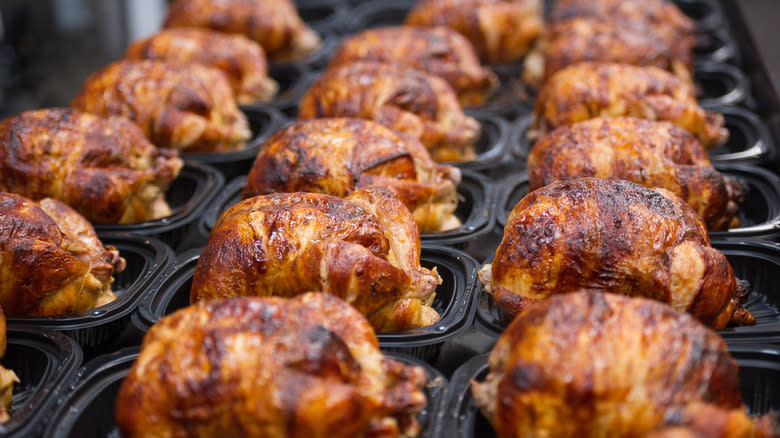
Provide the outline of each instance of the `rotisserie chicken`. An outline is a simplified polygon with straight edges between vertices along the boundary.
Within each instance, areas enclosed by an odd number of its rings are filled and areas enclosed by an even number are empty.
[[[426,382],[426,370],[385,357],[379,349],[377,338],[365,318],[342,300],[327,294],[312,292],[290,299],[274,297],[216,300],[198,303],[167,316],[154,325],[144,338],[140,353],[119,391],[115,407],[117,423],[124,438],[155,436],[304,438],[317,437],[385,437],[414,436],[420,431],[416,416],[428,404],[423,389]]]
[[[365,60],[404,64],[419,70],[441,77],[446,80],[455,91],[461,104],[465,106],[477,106],[483,104],[497,89],[499,82],[497,77],[490,69],[482,67],[470,41],[454,30],[446,27],[392,26],[365,30],[345,39],[330,58],[329,69],[359,60]]]
[[[13,387],[14,383],[19,383],[20,381],[16,374],[11,370],[0,366],[0,424],[9,420],[10,416],[10,411],[13,393]],[[7,343],[6,318],[0,306],[0,360],[5,354]]]
[[[673,122],[695,135],[705,147],[713,147],[726,141],[729,132],[724,128],[724,119],[720,113],[706,111],[697,105],[694,87],[689,83],[664,70],[652,66],[642,67],[613,63],[581,62],[558,71],[545,83],[538,96],[534,110],[534,125],[540,136],[559,126],[598,117],[630,116],[655,120],[665,120]]]
[[[712,165],[705,150],[692,134],[672,123],[625,117],[598,118],[563,126],[544,136],[531,149],[527,162],[530,191],[558,180],[587,176],[626,179],[649,188],[661,187],[672,192],[681,198],[698,213],[710,230],[720,230],[739,225],[737,201],[742,200],[746,190],[739,181],[721,175]]]
[[[292,0],[218,0],[173,0],[168,6],[167,13],[163,26],[167,28],[190,27],[202,27],[225,33],[241,34],[255,41],[261,45],[270,59],[279,61],[303,58],[319,48],[321,41],[319,35],[302,21]]]
[[[418,140],[395,132],[373,121],[361,119],[336,118],[299,121],[277,132],[261,147],[242,194],[244,198],[278,192],[314,192],[344,197],[358,189],[368,187],[385,187],[393,190],[410,210],[421,232],[436,232],[461,226],[459,219],[453,214],[457,205],[457,185],[460,181],[460,171],[455,167],[434,162],[425,148]]]
[[[246,117],[238,108],[230,85],[223,73],[216,69],[198,64],[177,65],[157,60],[123,60],[111,64],[90,76],[83,85],[82,89],[72,102],[71,106],[84,111],[104,116],[125,116],[140,126],[150,141],[159,147],[168,147],[189,152],[218,152],[243,148],[251,135]]]
[[[518,316],[499,338],[488,358],[490,371],[484,382],[472,381],[471,388],[475,401],[501,438],[539,437],[574,438],[609,437],[618,438],[651,437],[751,438],[780,436],[777,416],[771,413],[759,419],[748,418],[739,387],[738,366],[719,336],[689,316],[652,300],[584,290],[556,297],[529,307]]]
[[[641,296],[662,301],[681,311],[687,311],[704,323],[714,328],[755,323],[755,318],[740,305],[746,294],[742,282],[736,279],[728,260],[721,252],[711,247],[705,224],[690,207],[672,193],[662,189],[655,191],[625,180],[584,177],[577,179],[554,182],[530,193],[517,203],[507,219],[503,237],[492,263],[484,266],[480,272],[480,281],[493,296],[498,306],[510,314],[516,314],[523,308],[537,301],[583,288],[588,288],[632,296]]]
[[[25,112],[0,121],[0,190],[16,193],[34,200],[50,197],[61,200],[76,210],[94,224],[126,224],[162,218],[171,215],[171,210],[165,199],[165,191],[178,174],[183,164],[174,150],[155,148],[133,122],[121,117],[102,118],[70,108],[53,108]]]
[[[44,316],[80,312],[111,302],[116,298],[110,287],[114,273],[125,269],[125,261],[114,247],[103,245],[87,220],[62,202],[47,197],[37,203],[16,194],[0,192],[0,279],[0,304],[7,316]]]
[[[235,34],[227,34],[206,29],[190,28],[176,28],[164,30],[152,36],[137,41],[130,45],[124,54],[124,58],[132,60],[155,59],[177,64],[198,63],[219,69],[225,74],[229,81],[239,104],[251,104],[257,102],[269,102],[278,91],[278,84],[268,76],[268,67],[264,51],[259,44],[241,35]]]
[[[191,288],[191,302],[223,297],[248,296],[294,296],[310,290],[320,290],[343,298],[367,317],[377,331],[396,332],[430,325],[439,319],[438,313],[431,307],[437,286],[441,281],[436,271],[421,267],[419,233],[410,212],[389,189],[371,188],[358,190],[343,199],[328,195],[312,193],[280,193],[249,198],[236,204],[223,214],[213,229],[196,267]]]
[[[300,101],[298,119],[333,117],[356,117],[370,119],[397,131],[405,133],[419,139],[428,148],[433,159],[437,161],[467,161],[475,158],[474,146],[479,137],[480,126],[478,121],[464,114],[453,90],[445,80],[404,65],[384,63],[373,61],[358,61],[326,70],[305,93]]]
[[[504,63],[516,61],[524,56],[543,28],[542,7],[540,0],[419,0],[406,17],[405,24],[421,26],[446,26],[452,28],[462,34],[472,42],[483,61],[491,63]]]

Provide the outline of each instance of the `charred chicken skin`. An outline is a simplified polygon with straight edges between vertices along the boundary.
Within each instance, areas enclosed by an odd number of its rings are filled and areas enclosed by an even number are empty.
[[[585,290],[552,298],[525,309],[500,336],[488,358],[490,371],[484,382],[472,381],[471,389],[476,403],[492,424],[499,437],[617,438],[642,437],[652,438],[695,437],[751,438],[780,436],[777,418],[773,413],[756,420],[748,417],[740,392],[738,366],[719,336],[689,316],[656,301]]]
[[[422,232],[433,232],[459,227],[461,222],[454,214],[457,203],[456,187],[460,180],[460,171],[455,167],[434,162],[423,145],[416,139],[396,133],[373,121],[361,119],[337,118],[299,121],[274,134],[261,148],[243,190],[243,198],[279,192],[313,192],[345,197],[357,189],[369,187],[385,187],[393,190],[413,214],[415,221]]]
[[[111,302],[116,298],[110,287],[115,272],[121,272],[125,267],[125,261],[114,247],[103,245],[87,220],[62,202],[47,197],[37,203],[16,194],[0,192],[0,297],[0,304],[8,316],[41,316],[58,315],[83,311]]]
[[[543,28],[542,7],[540,0],[419,0],[406,17],[405,24],[419,26],[444,26],[452,28],[462,34],[472,42],[482,60],[491,63],[506,63],[516,61],[524,56]]]
[[[426,381],[425,370],[383,356],[372,328],[363,316],[342,300],[326,294],[313,292],[289,299],[273,297],[218,300],[198,303],[167,316],[154,325],[144,338],[139,356],[121,386],[116,402],[117,424],[124,437],[162,437],[179,436],[202,437],[230,436],[296,438],[324,437],[385,437],[414,436],[420,431],[416,415],[425,408],[427,401],[422,389]]]
[[[479,137],[480,126],[478,121],[464,114],[453,90],[445,80],[404,65],[384,63],[373,61],[357,61],[327,70],[304,94],[300,102],[298,118],[303,119],[331,117],[355,117],[373,120],[392,129],[418,138],[428,148],[435,161],[467,161],[475,158],[474,146]]]
[[[12,400],[14,383],[19,383],[20,381],[16,374],[11,370],[0,366],[0,424],[4,423],[10,419],[10,409]],[[0,360],[5,355],[7,340],[6,319],[1,307],[0,308]]]
[[[705,147],[712,147],[725,142],[728,136],[723,117],[720,113],[706,111],[697,105],[694,87],[689,83],[664,70],[652,66],[642,67],[613,63],[583,62],[561,69],[547,81],[539,93],[534,110],[534,128],[542,135],[557,127],[597,117],[629,116],[654,120],[671,121],[694,134]]]
[[[248,296],[294,296],[310,290],[321,290],[343,298],[367,317],[377,331],[396,332],[430,325],[439,319],[438,313],[431,307],[437,286],[441,281],[437,273],[420,266],[420,244],[418,231],[410,212],[392,192],[386,189],[371,188],[358,190],[343,199],[328,195],[313,193],[280,193],[249,198],[233,206],[220,217],[199,260],[194,273],[191,291],[191,302],[223,297]]]
[[[739,225],[737,201],[742,200],[745,190],[739,181],[721,175],[712,165],[705,150],[693,135],[672,123],[624,117],[597,118],[560,127],[540,139],[531,149],[527,162],[527,169],[531,191],[557,180],[570,179],[585,176],[626,179],[649,188],[661,187],[670,191],[685,201],[703,219],[709,230],[720,230]]]
[[[444,78],[455,91],[461,104],[465,106],[477,106],[483,104],[497,89],[499,82],[497,77],[490,69],[482,67],[470,41],[451,28],[445,27],[392,26],[365,30],[345,39],[331,57],[329,68],[360,60],[378,61],[389,63],[399,63]]]
[[[130,60],[153,59],[176,64],[198,63],[219,69],[225,74],[230,83],[239,104],[246,104],[271,101],[278,89],[278,84],[268,76],[268,67],[264,51],[259,44],[241,35],[224,33],[198,28],[179,28],[163,30],[152,36],[137,41],[130,45],[123,56]]]
[[[664,302],[681,311],[687,311],[704,323],[714,328],[722,328],[729,324],[742,325],[755,323],[755,318],[740,305],[745,293],[725,256],[711,246],[705,225],[692,209],[673,194],[662,189],[663,194],[625,180],[583,177],[578,179],[554,182],[526,195],[511,212],[493,262],[480,270],[480,280],[493,295],[499,307],[512,314],[537,301],[583,288],[588,288],[627,295],[651,298]]]
[[[163,28],[200,27],[231,34],[241,34],[255,41],[261,45],[270,59],[279,61],[299,59],[308,55],[319,48],[321,41],[319,35],[302,21],[292,0],[222,0],[218,1],[206,0],[173,0],[168,6]]]
[[[178,65],[156,60],[124,60],[113,63],[90,76],[85,82],[80,92],[70,104],[74,108],[107,117],[112,116],[128,117],[140,127],[152,143],[159,147],[168,147],[188,152],[216,152],[234,150],[244,147],[251,134],[246,117],[238,108],[228,80],[219,70],[199,64]]]
[[[16,193],[34,200],[50,197],[61,200],[75,209],[94,224],[126,224],[162,218],[171,215],[171,210],[165,199],[165,192],[171,182],[177,175],[183,164],[174,150],[155,148],[136,125],[122,117],[103,118],[69,108],[52,108],[25,112],[0,121],[0,190]]]

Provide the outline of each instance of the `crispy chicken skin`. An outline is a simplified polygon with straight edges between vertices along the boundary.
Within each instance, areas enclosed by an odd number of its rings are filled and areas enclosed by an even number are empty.
[[[419,0],[406,17],[405,24],[420,26],[444,26],[452,28],[462,34],[472,42],[482,60],[491,63],[506,63],[516,61],[524,56],[543,28],[542,7],[540,0]]]
[[[724,254],[711,247],[705,224],[688,205],[671,193],[662,189],[663,194],[625,180],[584,177],[565,181],[557,181],[530,193],[517,203],[508,218],[503,237],[492,263],[484,266],[480,272],[480,280],[493,295],[499,307],[512,314],[537,301],[583,288],[590,288],[614,293],[651,298],[664,302],[681,311],[687,311],[704,323],[714,328],[722,328],[729,324],[754,324],[756,319],[740,306],[745,293]]]
[[[454,166],[435,163],[423,145],[416,139],[396,133],[385,127],[370,120],[343,118],[329,118],[298,121],[277,132],[261,147],[242,194],[244,198],[278,192],[314,192],[344,197],[358,189],[368,187],[385,187],[393,190],[410,210],[421,232],[436,232],[460,226],[460,221],[454,214],[457,203],[456,187],[460,180],[460,171]]]
[[[475,402],[490,421],[499,437],[555,437],[559,438],[622,437],[709,437],[750,438],[779,436],[777,418],[771,414],[759,419],[749,419],[740,393],[738,367],[719,336],[689,316],[653,300],[585,290],[551,298],[525,309],[500,336],[488,358],[490,371],[484,382],[472,381],[471,387]]]
[[[117,117],[106,119],[70,108],[52,108],[25,112],[0,121],[0,190],[16,193],[34,200],[51,197],[65,202],[95,224],[135,223],[170,216],[171,210],[165,199],[165,191],[178,174],[183,164],[174,150],[156,148],[145,137],[142,131],[128,119]]]
[[[0,192],[0,280],[0,304],[8,316],[50,316],[83,311],[108,303],[116,298],[110,287],[115,272],[121,272],[125,267],[125,261],[114,247],[103,245],[87,220],[62,202],[47,197],[37,203],[16,194]]]
[[[4,423],[10,419],[10,409],[12,400],[14,383],[19,383],[20,381],[16,374],[11,370],[0,366],[0,424]],[[1,307],[0,308],[0,360],[5,355],[7,340],[6,319]]]
[[[692,134],[672,123],[625,117],[597,118],[560,127],[544,136],[534,145],[529,154],[526,167],[531,191],[557,180],[568,179],[586,176],[626,179],[649,188],[661,187],[670,191],[681,198],[698,213],[710,230],[720,230],[739,225],[737,201],[742,199],[745,190],[739,181],[721,175],[712,165],[705,150]]]
[[[228,80],[219,70],[199,64],[177,65],[158,60],[122,60],[111,64],[90,76],[85,82],[80,92],[70,104],[74,108],[104,116],[125,116],[140,126],[150,141],[159,147],[168,147],[188,152],[219,152],[243,148],[251,133],[245,116],[238,108]]]
[[[330,58],[329,68],[360,60],[365,60],[404,64],[419,70],[441,77],[446,80],[455,91],[461,104],[465,106],[477,106],[483,104],[497,89],[499,84],[498,77],[488,68],[482,66],[470,41],[454,30],[447,27],[391,26],[365,30],[346,38]]]
[[[225,74],[230,83],[239,104],[250,104],[258,102],[266,102],[271,101],[278,89],[278,84],[268,76],[268,67],[264,51],[259,44],[241,35],[235,34],[227,34],[206,29],[192,28],[164,29],[153,36],[136,41],[128,47],[124,55],[125,60],[155,59],[177,64],[199,63],[219,69]]]
[[[364,317],[345,302],[328,294],[310,292],[291,299],[274,297],[225,299],[198,303],[167,316],[154,325],[144,338],[139,356],[121,386],[115,405],[117,422],[123,437],[223,437],[227,436],[297,438],[414,436],[420,431],[416,415],[425,408],[427,401],[422,389],[426,381],[425,370],[383,356],[373,330]]]
[[[706,111],[697,105],[694,87],[689,83],[664,70],[653,66],[641,67],[615,63],[581,62],[558,71],[545,83],[538,96],[534,110],[534,126],[540,135],[560,126],[598,117],[630,116],[654,120],[664,120],[673,122],[695,135],[705,147],[712,147],[727,141],[728,135],[721,113]]]
[[[249,198],[236,204],[223,214],[213,229],[196,267],[191,288],[191,302],[223,297],[248,296],[294,296],[310,290],[321,290],[344,299],[366,316],[377,331],[396,332],[430,325],[439,319],[438,313],[431,307],[437,286],[441,281],[436,271],[421,267],[419,233],[410,212],[389,189],[371,188],[355,191],[344,199],[317,193],[279,193]]]
[[[173,0],[168,6],[163,28],[190,27],[202,27],[225,33],[241,34],[255,41],[261,45],[270,59],[278,61],[299,59],[308,55],[319,48],[321,41],[319,35],[302,21],[292,0],[218,0]]]
[[[467,161],[475,158],[474,146],[479,137],[480,126],[478,121],[464,114],[453,90],[445,80],[404,65],[367,61],[358,61],[326,70],[305,93],[300,101],[298,119],[333,117],[357,117],[373,120],[392,129],[418,138],[428,148],[435,161]]]

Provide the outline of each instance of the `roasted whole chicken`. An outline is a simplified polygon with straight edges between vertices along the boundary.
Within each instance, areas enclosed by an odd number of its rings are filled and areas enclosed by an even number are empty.
[[[516,61],[524,56],[543,28],[542,7],[540,0],[419,0],[406,17],[405,24],[420,26],[444,26],[452,28],[462,34],[472,42],[482,60],[491,63],[506,63]]]
[[[244,35],[260,44],[270,59],[279,61],[299,59],[308,55],[320,47],[321,40],[318,34],[303,22],[292,0],[218,0],[173,0],[168,6],[166,17],[163,24],[163,28],[194,27],[202,27],[225,33]]]
[[[238,108],[229,82],[219,70],[199,64],[178,65],[156,60],[123,60],[111,64],[90,76],[85,82],[80,92],[70,104],[74,108],[104,116],[125,116],[140,126],[150,141],[159,147],[168,147],[188,152],[219,152],[243,148],[251,135],[246,117]]]
[[[482,104],[497,90],[499,83],[498,77],[488,68],[482,67],[471,42],[453,29],[446,27],[392,26],[365,30],[346,38],[330,58],[329,69],[359,60],[365,60],[404,64],[419,70],[441,77],[447,81],[456,93],[461,104],[465,106],[477,106]]]
[[[423,145],[416,139],[396,133],[381,125],[370,120],[342,118],[301,120],[277,132],[261,147],[242,194],[244,198],[278,192],[314,192],[344,197],[358,189],[368,187],[385,187],[394,191],[412,213],[421,232],[437,232],[462,225],[454,213],[457,203],[457,188],[461,175],[459,169],[453,166],[435,163]]]
[[[597,117],[631,116],[653,120],[665,120],[673,122],[695,135],[705,147],[713,147],[726,141],[728,137],[722,114],[706,111],[697,105],[694,87],[689,83],[664,70],[653,66],[641,67],[615,63],[581,62],[558,71],[545,84],[539,93],[534,110],[534,128],[542,135],[557,127]]]
[[[371,188],[355,191],[344,199],[317,193],[279,193],[245,199],[232,207],[222,215],[212,230],[209,240],[200,257],[194,273],[191,291],[191,302],[224,297],[247,296],[294,296],[310,290],[321,290],[344,299],[366,316],[377,331],[396,332],[430,325],[439,319],[439,314],[431,307],[440,278],[436,271],[420,267],[420,243],[418,231],[410,212],[389,189]]]
[[[82,216],[62,202],[47,197],[37,203],[19,195],[4,192],[0,192],[0,279],[0,305],[8,316],[41,316],[58,315],[83,311],[109,303],[116,298],[110,287],[114,273],[124,271],[126,263],[115,248],[101,243],[90,223]]]
[[[260,45],[242,35],[234,34],[227,34],[206,29],[191,28],[164,29],[153,36],[136,41],[128,47],[124,55],[125,59],[135,60],[148,59],[160,60],[176,64],[200,63],[221,70],[229,81],[239,104],[251,104],[257,102],[269,102],[278,90],[278,84],[268,76],[268,67],[264,51]]]
[[[531,191],[557,180],[570,179],[585,176],[626,179],[649,188],[661,187],[672,192],[686,202],[703,219],[709,230],[720,230],[739,225],[737,201],[743,200],[746,189],[742,183],[732,178],[722,176],[712,165],[705,150],[693,135],[671,122],[662,122],[626,117],[597,118],[560,127],[541,138],[531,149],[527,162],[527,170]]]
[[[476,403],[491,423],[499,437],[616,438],[652,437],[751,438],[780,436],[776,414],[770,414],[758,419],[749,418],[740,392],[738,366],[719,336],[689,316],[661,303],[651,300],[584,290],[551,298],[525,309],[500,336],[488,358],[490,370],[484,382],[472,381],[471,389]]]
[[[20,381],[16,374],[11,370],[0,366],[0,424],[4,423],[10,419],[10,411],[13,393],[13,387],[14,383],[19,383]],[[0,308],[0,360],[5,355],[7,340],[6,319],[1,307]]]
[[[417,138],[428,148],[435,161],[467,161],[475,158],[474,146],[479,137],[481,127],[478,121],[464,114],[453,90],[445,80],[404,65],[367,61],[358,61],[326,70],[305,93],[300,101],[298,119],[333,117],[356,117],[374,120],[390,128]]]
[[[530,193],[518,202],[508,217],[503,236],[492,263],[484,266],[480,272],[480,281],[493,296],[498,306],[509,314],[515,314],[534,302],[582,288],[588,288],[626,295],[651,298],[664,302],[681,311],[687,311],[705,324],[718,329],[729,325],[755,324],[755,318],[740,305],[746,294],[742,282],[736,279],[730,264],[721,252],[711,247],[705,224],[688,205],[667,190],[655,191],[625,180],[584,177],[576,179],[554,182]]]
[[[178,174],[183,164],[175,150],[157,148],[146,139],[143,133],[134,123],[122,117],[103,118],[69,108],[53,108],[25,112],[0,121],[0,190],[16,193],[34,200],[50,197],[63,201],[95,224],[126,224],[162,218],[171,215],[171,210],[165,199],[165,191]]]
[[[426,382],[425,370],[383,356],[372,328],[361,314],[342,300],[327,294],[312,292],[289,299],[274,297],[216,300],[198,303],[167,316],[154,325],[144,338],[139,356],[121,386],[115,404],[117,423],[123,437],[174,436],[208,437],[231,436],[295,438],[324,437],[385,437],[414,436],[420,431],[416,416],[428,404],[423,389]]]

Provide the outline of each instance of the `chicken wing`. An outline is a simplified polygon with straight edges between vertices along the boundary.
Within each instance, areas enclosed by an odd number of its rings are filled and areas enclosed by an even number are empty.
[[[300,99],[298,119],[333,117],[356,117],[374,120],[390,128],[418,138],[428,148],[435,161],[467,161],[475,158],[474,145],[479,138],[480,126],[478,121],[464,114],[452,89],[443,79],[403,65],[368,61],[357,61],[325,71]]]

